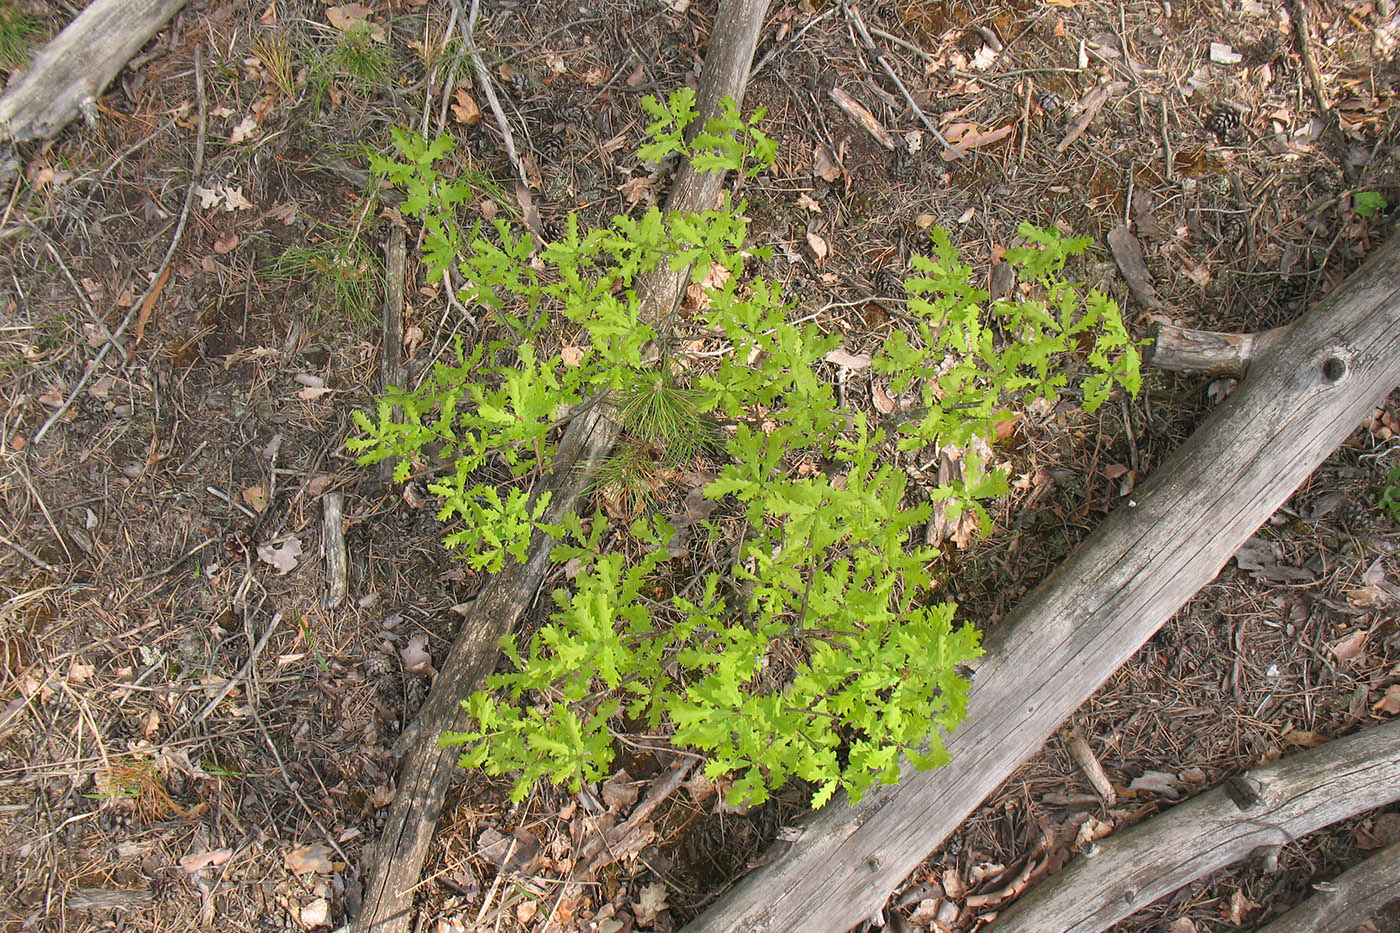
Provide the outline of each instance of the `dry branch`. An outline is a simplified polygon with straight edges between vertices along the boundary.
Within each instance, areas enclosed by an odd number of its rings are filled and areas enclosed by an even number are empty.
[[[1002,914],[994,925],[995,933],[1032,933],[1053,930],[1069,933],[1096,933],[1168,893],[1263,848],[1280,846],[1335,822],[1400,799],[1400,719],[1256,768],[1138,825],[1100,841],[1093,858],[1078,857],[1065,870],[1036,887]],[[1329,929],[1344,929],[1348,924],[1328,925]]]
[[[990,634],[972,685],[968,720],[945,742],[953,762],[932,772],[906,772],[900,785],[869,792],[857,805],[841,796],[810,817],[795,838],[688,928],[693,933],[783,931],[845,931],[880,908],[890,892],[916,866],[1187,600],[1202,587],[1400,380],[1400,239],[1392,239],[1374,253],[1366,265],[1292,326],[1289,336],[1253,362],[1242,384],[1205,422],[1015,613]]]
[[[1394,844],[1330,881],[1315,885],[1317,893],[1281,917],[1261,928],[1257,933],[1311,933],[1326,929],[1352,929],[1375,917],[1388,907],[1400,900],[1400,844]]]
[[[50,138],[82,111],[89,119],[96,119],[96,99],[131,58],[184,4],[186,0],[93,0],[76,19],[34,56],[32,62],[0,99],[0,137],[19,143]]]
[[[458,753],[438,747],[437,736],[445,730],[463,728],[459,702],[477,688],[495,665],[500,637],[510,631],[533,597],[549,565],[549,542],[536,538],[528,562],[510,565],[488,582],[476,600],[409,735],[408,751],[364,896],[364,904],[351,929],[359,933],[407,933],[411,925],[413,895]],[[718,101],[726,95],[741,103],[768,0],[722,0],[717,12],[698,94],[698,108],[702,118],[718,112]],[[544,521],[557,524],[566,510],[573,510],[592,471],[614,442],[617,430],[597,407],[572,421],[559,446],[547,486],[554,494]],[[712,208],[724,187],[722,173],[698,173],[687,167],[679,174],[666,203],[667,212],[693,212]],[[664,267],[638,284],[646,314],[668,314],[682,296],[687,276]]]

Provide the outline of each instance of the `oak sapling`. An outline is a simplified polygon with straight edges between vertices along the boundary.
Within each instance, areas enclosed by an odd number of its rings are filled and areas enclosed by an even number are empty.
[[[968,455],[964,479],[934,488],[918,503],[891,451],[935,451],[990,440],[1010,405],[1055,398],[1081,370],[1084,408],[1100,406],[1115,386],[1138,391],[1138,356],[1112,300],[1064,280],[1064,265],[1089,242],[1024,225],[1021,245],[1006,254],[1032,288],[1028,296],[989,301],[943,230],[932,231],[930,255],[915,257],[907,284],[909,328],[892,333],[871,364],[893,393],[917,398],[912,416],[888,423],[839,408],[826,355],[842,342],[810,320],[793,320],[776,282],[743,274],[748,247],[744,202],[726,197],[713,211],[665,217],[657,208],[584,232],[572,214],[556,242],[542,242],[505,224],[464,226],[458,212],[467,195],[439,169],[453,143],[397,134],[398,158],[376,158],[376,168],[407,193],[403,211],[425,225],[425,261],[439,276],[449,268],[467,283],[460,297],[494,310],[503,337],[461,347],[414,391],[390,391],[373,414],[355,413],[360,435],[349,442],[365,464],[394,459],[400,481],[426,450],[453,464],[433,485],[450,546],[480,570],[521,559],[536,530],[553,537],[552,559],[569,565],[573,583],[553,591],[554,612],[532,636],[501,640],[511,667],[464,701],[471,726],[441,740],[463,748],[462,765],[515,776],[514,795],[522,799],[540,777],[575,787],[609,775],[617,748],[638,728],[705,756],[708,777],[728,776],[730,801],[755,804],[795,776],[813,785],[813,805],[897,780],[904,761],[925,769],[948,761],[942,738],[965,717],[968,686],[958,667],[981,653],[976,628],[957,621],[955,605],[929,599],[936,549],[920,544],[933,501],[989,519],[983,502],[1007,491],[1006,473]],[[702,494],[714,504],[678,538],[666,518],[647,514],[624,527],[602,512],[543,525],[544,496],[530,497],[530,479],[549,464],[561,420],[582,404],[609,404],[625,434],[618,458],[639,456],[629,430],[663,469],[679,470],[703,458],[714,471]],[[772,161],[775,147],[729,100],[688,144],[684,133],[696,118],[693,92],[681,89],[664,102],[647,99],[653,140],[641,153],[654,162],[675,153],[701,168],[750,176]],[[688,270],[703,296],[691,310],[657,321],[643,308],[634,285],[661,264]],[[675,541],[689,541],[690,559],[676,560]]]

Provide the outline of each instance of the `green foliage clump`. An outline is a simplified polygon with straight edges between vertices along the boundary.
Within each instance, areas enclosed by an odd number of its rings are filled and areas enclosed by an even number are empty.
[[[1400,522],[1400,465],[1390,469],[1381,493],[1377,500],[1377,506],[1383,513],[1388,514],[1395,522]]]
[[[471,725],[442,741],[464,747],[461,764],[515,777],[518,798],[540,777],[575,786],[609,774],[617,745],[639,730],[704,754],[709,777],[732,776],[729,799],[756,804],[794,776],[814,784],[814,806],[842,787],[853,795],[898,779],[903,762],[927,769],[948,760],[942,738],[964,718],[969,687],[958,666],[981,654],[977,630],[955,619],[955,606],[930,600],[932,549],[916,541],[933,505],[913,504],[904,470],[886,462],[888,451],[962,446],[991,436],[1010,403],[1057,397],[1087,347],[1084,407],[1102,405],[1114,383],[1136,393],[1139,361],[1113,301],[1065,282],[1063,265],[1089,242],[1023,226],[1024,245],[1008,253],[1039,297],[989,301],[941,230],[908,279],[910,331],[894,333],[873,361],[897,393],[913,393],[919,406],[896,425],[840,408],[824,357],[842,342],[810,321],[793,323],[775,282],[744,274],[747,228],[744,203],[727,197],[712,211],[666,216],[656,208],[584,233],[573,215],[556,242],[540,242],[504,222],[464,224],[460,209],[471,193],[439,169],[453,142],[396,134],[398,158],[376,157],[375,168],[405,190],[404,212],[424,223],[425,261],[439,275],[451,268],[467,282],[461,297],[494,310],[505,336],[457,350],[414,391],[390,391],[373,414],[354,413],[361,434],[349,442],[365,464],[394,459],[400,481],[430,453],[451,465],[430,487],[450,528],[447,540],[474,567],[491,571],[524,554],[535,531],[554,537],[552,557],[575,573],[571,586],[556,589],[550,621],[527,639],[502,639],[511,667],[465,701]],[[674,466],[707,454],[723,464],[702,490],[714,508],[686,520],[693,548],[709,552],[699,573],[680,574],[675,526],[657,515],[631,521],[624,537],[604,513],[545,521],[546,497],[529,493],[529,480],[548,464],[561,421],[588,404],[606,404],[624,429],[622,457],[645,457],[649,447]],[[678,153],[706,169],[752,171],[773,159],[772,144],[729,103],[688,143],[684,135],[695,118],[693,95],[678,91],[666,104],[647,100],[655,142],[642,151],[651,160]],[[694,310],[656,319],[643,308],[637,281],[661,265],[690,272],[705,297]],[[981,501],[1006,492],[1005,473],[971,462],[964,479],[935,489],[931,499],[987,516]],[[728,350],[699,360],[672,349],[699,338]]]

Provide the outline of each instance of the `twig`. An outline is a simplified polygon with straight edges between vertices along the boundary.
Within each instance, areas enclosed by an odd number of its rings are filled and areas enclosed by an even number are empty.
[[[755,65],[750,70],[748,79],[751,83],[753,78],[760,73],[767,64],[782,51],[795,47],[807,32],[833,12],[834,8],[829,8],[814,17],[801,27],[796,34],[781,44],[775,43],[773,48]]]
[[[59,573],[59,568],[45,561],[22,546],[0,534],[0,543],[4,544],[39,568],[53,574]]]
[[[343,531],[343,495],[338,492],[328,492],[322,496],[323,514],[323,547],[327,588],[324,603],[326,610],[338,608],[346,599],[348,591],[347,558],[346,544]]]
[[[1033,76],[1027,76],[1026,83],[1025,103],[1022,116],[1021,135],[1019,157],[1019,162],[1024,163],[1028,137],[1028,131],[1029,117],[1033,99],[1034,80]]]
[[[484,93],[503,136],[507,154],[521,181],[528,186],[525,172],[517,152],[513,134],[492,84],[489,72],[474,39],[474,33],[479,11],[479,0],[473,0],[463,35],[465,43]],[[451,0],[451,5],[460,18],[461,9],[460,0]]]
[[[842,6],[855,27],[867,49],[898,89],[908,105],[926,128],[952,157],[961,158],[965,153],[951,145],[924,113],[891,66],[887,63],[875,44],[856,8],[848,5],[843,0]]]
[[[236,675],[226,681],[217,693],[195,717],[186,725],[193,725],[203,721],[234,688],[238,684],[247,678],[269,639],[280,623],[283,617],[281,612],[277,612],[273,616],[267,628],[253,648],[249,656]]]
[[[36,446],[55,423],[65,415],[92,377],[111,348],[133,322],[138,312],[158,286],[162,286],[175,252],[182,239],[194,198],[195,187],[200,183],[204,159],[207,122],[207,106],[204,83],[202,46],[195,46],[195,72],[198,102],[198,125],[194,163],[183,207],[172,239],[152,282],[139,301],[134,302],[121,324],[109,337],[85,370],[74,389],[63,404],[41,427],[32,440]]]

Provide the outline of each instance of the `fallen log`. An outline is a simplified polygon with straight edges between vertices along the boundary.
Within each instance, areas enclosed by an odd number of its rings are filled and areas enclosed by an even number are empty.
[[[797,827],[768,859],[686,929],[694,933],[846,930],[878,911],[892,890],[1086,699],[1198,590],[1213,578],[1242,544],[1400,381],[1400,237],[1376,250],[1364,266],[1292,326],[1289,335],[1253,362],[1238,388],[1203,424],[1016,612],[989,634],[972,682],[967,720],[945,741],[953,762],[932,772],[906,771],[900,785],[873,790],[855,805],[841,795]]]
[[[1076,857],[1063,871],[1037,885],[1000,915],[991,928],[998,933],[1035,933],[1052,930],[1067,933],[1097,933],[1162,896],[1262,849],[1281,846],[1330,824],[1400,799],[1400,720],[1396,720],[1258,767],[1163,813],[1098,842],[1091,857]],[[1398,875],[1391,874],[1392,897],[1400,897],[1394,886]],[[1345,929],[1350,925],[1330,923],[1328,929]],[[1295,929],[1322,929],[1307,925]]]
[[[1400,844],[1395,844],[1374,855],[1330,881],[1315,884],[1316,894],[1274,921],[1260,928],[1258,933],[1314,933],[1321,930],[1345,930],[1355,928],[1400,903]],[[1392,919],[1400,919],[1399,912]]]
[[[532,599],[549,566],[550,542],[537,535],[526,563],[509,565],[489,580],[475,601],[415,723],[395,746],[406,753],[360,910],[351,928],[358,933],[407,933],[412,924],[412,899],[459,752],[440,748],[436,739],[443,731],[465,728],[459,703],[478,688],[496,664],[499,638],[509,632]],[[702,118],[717,113],[717,102],[726,95],[741,103],[768,0],[722,0],[715,19],[697,101]],[[556,524],[575,506],[596,467],[616,439],[616,429],[598,405],[570,423],[555,455],[550,479],[542,486],[554,492],[545,521]],[[686,166],[680,173],[667,200],[666,212],[692,212],[712,208],[726,183],[721,173],[698,173]],[[647,314],[669,314],[683,292],[689,273],[663,267],[638,285]]]
[[[90,122],[96,120],[96,99],[136,52],[183,6],[186,0],[93,0],[70,24],[34,56],[30,64],[0,98],[0,139],[21,143],[53,137],[81,111]]]

